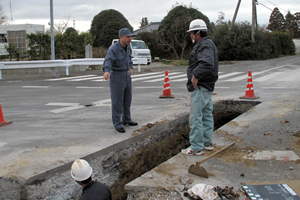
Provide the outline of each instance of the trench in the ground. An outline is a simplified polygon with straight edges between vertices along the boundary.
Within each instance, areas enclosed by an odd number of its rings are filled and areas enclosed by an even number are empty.
[[[127,192],[125,191],[124,186],[131,181],[154,168],[172,157],[176,155],[184,148],[189,147],[189,127],[187,123],[179,130],[175,133],[158,141],[157,141],[148,147],[137,151],[131,156],[122,160],[118,170],[120,171],[120,176],[118,180],[114,183],[111,189],[113,196],[113,200],[126,200],[127,196]],[[249,110],[260,103],[262,102],[257,101],[243,101],[227,100],[223,100],[214,103],[214,108],[213,112],[214,120],[214,129],[216,130],[230,121]]]

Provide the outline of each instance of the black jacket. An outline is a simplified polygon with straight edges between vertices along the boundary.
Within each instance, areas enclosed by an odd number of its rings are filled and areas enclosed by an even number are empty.
[[[111,192],[109,188],[105,185],[97,181],[93,181],[83,188],[82,196],[81,196],[80,200],[111,200]]]
[[[217,82],[218,76],[219,65],[218,62],[218,52],[217,48],[212,41],[208,36],[204,36],[206,37],[201,38],[195,46],[194,46],[189,59],[189,65],[187,71],[187,75],[188,79],[187,86],[188,91],[190,92],[194,91],[194,88],[191,81],[193,74],[198,80],[198,86],[202,86],[208,90],[213,92],[215,85],[216,80]]]

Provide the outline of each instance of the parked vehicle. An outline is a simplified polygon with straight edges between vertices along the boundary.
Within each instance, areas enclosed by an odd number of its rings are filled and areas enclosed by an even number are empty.
[[[147,58],[147,64],[149,65],[151,62],[151,53],[144,41],[140,40],[131,40],[131,44],[130,44],[132,52],[132,57],[135,58]],[[112,44],[116,43],[119,39],[113,39]]]

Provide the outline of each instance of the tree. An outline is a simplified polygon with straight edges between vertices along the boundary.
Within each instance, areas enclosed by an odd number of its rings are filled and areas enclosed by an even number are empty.
[[[5,23],[7,21],[7,17],[4,13],[3,7],[0,3],[0,25]]]
[[[285,22],[284,17],[281,13],[277,7],[272,11],[269,21],[269,25],[268,25],[267,29],[271,31],[285,31]]]
[[[190,22],[195,19],[203,19],[207,24],[209,31],[211,27],[208,17],[204,15],[199,11],[191,6],[187,7],[186,5],[180,5],[174,7],[162,21],[158,29],[158,36],[160,44],[165,47],[165,51],[170,53],[170,49],[175,56],[177,60],[187,57],[189,52],[192,47],[192,43],[190,38],[190,34],[186,32],[188,31]]]
[[[142,19],[142,20],[140,24],[141,24],[140,28],[141,28],[148,25],[148,21],[147,17],[143,18]]]
[[[112,40],[118,38],[118,33],[121,28],[128,28],[132,31],[133,31],[133,27],[129,24],[128,20],[119,12],[115,10],[111,9],[107,10],[103,10],[93,18],[90,31],[93,36],[95,36],[94,47],[98,47],[102,46],[108,48],[111,44]]]
[[[293,26],[293,30],[294,38],[299,38],[300,36],[300,12],[298,12],[294,14],[295,18],[295,24]]]
[[[35,34],[31,33],[33,34],[27,34],[26,37],[28,40],[28,48],[29,46],[28,54],[30,55],[31,59],[38,59],[43,60],[48,59],[50,58],[51,48],[51,37],[47,34],[37,33],[39,34]]]
[[[7,45],[9,46],[5,45],[5,48],[9,55],[10,60],[11,62],[13,57],[17,57],[17,60],[19,60],[19,51],[18,53],[17,49],[14,44],[10,43]]]

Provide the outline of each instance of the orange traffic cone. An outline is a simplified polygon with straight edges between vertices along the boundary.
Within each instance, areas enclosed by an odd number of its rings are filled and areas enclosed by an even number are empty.
[[[159,97],[162,98],[174,98],[173,94],[172,96],[171,94],[171,90],[169,80],[168,71],[165,71],[164,87],[163,92],[163,94]]]
[[[251,99],[253,100],[258,98],[260,97],[256,97],[254,94],[254,89],[253,85],[252,76],[251,70],[249,70],[248,75],[246,90],[245,92],[245,96],[239,98],[242,99]]]
[[[11,124],[13,122],[9,121],[6,121],[3,116],[1,105],[0,103],[0,127]]]

